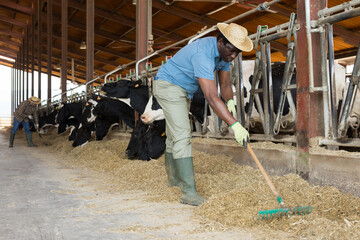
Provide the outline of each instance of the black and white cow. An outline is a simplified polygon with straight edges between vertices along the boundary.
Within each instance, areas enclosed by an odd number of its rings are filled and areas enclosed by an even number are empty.
[[[106,83],[101,89],[102,91],[106,92],[106,96],[110,97],[123,98],[129,98],[130,90],[132,88],[136,88],[136,87],[141,85],[142,83],[142,81],[140,80],[136,81],[132,81],[124,79],[114,82],[110,83]]]
[[[135,116],[134,111],[128,104],[130,99],[125,99],[119,100],[106,97],[95,96],[87,102],[85,107],[83,111],[83,115],[80,127],[81,131],[78,132],[78,135],[75,139],[73,145],[75,147],[87,143],[90,139],[93,131],[96,135],[96,140],[102,140],[108,133],[112,127],[119,124],[119,120],[123,120],[129,127],[134,128]]]
[[[79,126],[82,119],[82,110],[84,103],[85,102],[79,101],[81,102],[66,103],[59,105],[58,110],[59,111],[56,117],[56,121],[59,125],[58,130],[58,134],[60,134],[66,131],[69,127],[71,128],[68,140],[70,141],[74,140]]]
[[[161,120],[159,121],[155,121],[150,124],[145,124],[141,121],[137,121],[136,127],[131,134],[131,138],[128,145],[126,150],[126,154],[129,159],[133,159],[144,160],[148,161],[152,159],[156,159],[160,157],[164,153],[165,149],[165,143],[166,139],[165,132],[165,120]]]

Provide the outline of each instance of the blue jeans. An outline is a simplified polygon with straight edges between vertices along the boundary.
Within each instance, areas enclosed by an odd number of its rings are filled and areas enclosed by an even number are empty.
[[[13,127],[11,131],[11,134],[15,134],[18,129],[20,125],[21,124],[22,124],[26,133],[26,134],[30,134],[31,133],[30,130],[29,122],[30,121],[26,122],[25,121],[19,122],[14,116]]]

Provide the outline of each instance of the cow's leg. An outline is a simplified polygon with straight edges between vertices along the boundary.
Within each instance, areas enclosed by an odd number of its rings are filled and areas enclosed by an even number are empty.
[[[173,154],[175,170],[175,174],[178,178],[179,181],[178,186],[182,189],[181,203],[197,206],[201,204],[206,200],[197,193],[195,183],[191,141],[190,143],[191,135],[191,129],[188,115],[190,108],[190,102],[184,89],[178,86],[172,84],[166,81],[156,80],[154,83],[154,94],[162,108],[165,116],[167,137],[171,137],[166,142],[167,146],[165,151],[174,153]],[[172,143],[172,149],[167,145]]]

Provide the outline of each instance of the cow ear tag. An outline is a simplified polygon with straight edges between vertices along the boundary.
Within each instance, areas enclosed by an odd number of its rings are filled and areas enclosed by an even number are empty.
[[[139,87],[139,84],[137,84],[136,83],[135,88]]]
[[[90,103],[86,102],[86,106],[89,106],[89,104]]]
[[[101,100],[100,95],[99,97],[98,95],[97,100]]]
[[[161,135],[161,136],[165,136],[165,132],[164,131]]]

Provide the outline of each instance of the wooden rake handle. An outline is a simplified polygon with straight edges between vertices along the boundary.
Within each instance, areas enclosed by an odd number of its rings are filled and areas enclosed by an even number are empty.
[[[251,144],[247,144],[247,148],[250,154],[258,167],[263,175],[267,183],[272,191],[275,195],[277,197],[279,197],[279,194],[270,179],[260,162],[254,153],[250,145]]]

